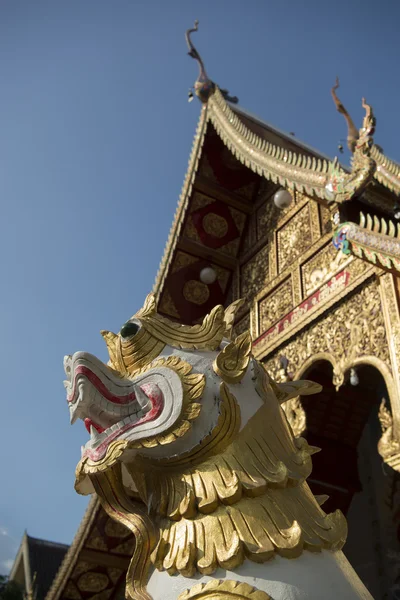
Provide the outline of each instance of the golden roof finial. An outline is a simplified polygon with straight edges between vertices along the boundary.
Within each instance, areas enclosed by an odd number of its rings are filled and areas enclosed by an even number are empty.
[[[199,75],[197,80],[194,85],[194,91],[198,98],[205,104],[209,98],[214,92],[216,87],[213,81],[207,75],[203,61],[199,53],[192,42],[191,34],[198,31],[199,22],[196,20],[193,28],[187,30],[185,36],[189,50],[188,54],[198,62],[199,66]],[[226,100],[234,104],[238,103],[238,98],[235,96],[230,96],[228,90],[224,89],[219,89]],[[190,90],[189,95],[189,101],[192,99],[193,95]]]
[[[347,144],[350,151],[352,153],[354,152],[358,141],[359,133],[350,115],[346,109],[337,96],[336,91],[339,87],[339,79],[340,78],[336,77],[336,84],[332,87],[331,92],[337,111],[343,115],[346,121],[348,130],[347,139]]]
[[[194,85],[194,89],[197,96],[202,102],[207,102],[208,98],[211,96],[215,89],[215,84],[208,78],[202,58],[195,47],[191,39],[191,34],[198,31],[198,20],[196,20],[193,28],[187,30],[185,36],[189,50],[188,54],[198,62],[199,66],[199,73],[198,78]]]

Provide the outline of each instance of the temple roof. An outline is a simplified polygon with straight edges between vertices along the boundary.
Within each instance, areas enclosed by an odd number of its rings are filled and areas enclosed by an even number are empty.
[[[25,533],[19,550],[10,574],[10,579],[22,585],[27,593],[33,592],[33,597],[39,600],[44,599],[65,556],[68,550],[68,545],[57,543],[35,538],[30,536]]]
[[[190,54],[200,61],[200,75],[194,89],[203,104],[184,184],[170,233],[153,289],[159,299],[163,296],[160,309],[171,317],[186,320],[185,311],[176,307],[178,299],[164,290],[166,279],[177,278],[173,272],[178,270],[176,255],[182,250],[204,262],[203,266],[211,262],[230,271],[223,276],[228,279],[235,269],[248,215],[252,212],[257,201],[257,190],[262,188],[272,195],[278,187],[286,188],[293,194],[304,195],[324,206],[346,202],[354,198],[380,215],[392,218],[397,201],[396,195],[400,195],[400,166],[386,157],[372,139],[375,123],[372,108],[363,101],[366,113],[362,127],[355,142],[351,170],[344,167],[336,159],[332,160],[291,135],[281,131],[228,100],[226,93],[208,79],[199,55],[189,40]],[[195,210],[198,223],[202,218],[200,205],[210,203],[212,198],[219,203],[219,216],[231,220],[226,210],[222,209],[221,201],[241,211],[231,229],[231,244],[214,243],[214,248],[199,224],[190,223],[189,215]],[[223,302],[226,294],[223,290],[212,296],[213,303]],[[240,190],[233,182],[241,177],[244,184]],[[223,169],[231,174],[236,170],[235,177],[223,177]],[[237,232],[235,245],[232,237],[234,228]],[[180,257],[183,261],[191,261],[188,257]],[[203,303],[204,311],[209,308]],[[221,142],[226,151],[221,150]],[[177,289],[176,281],[172,288]],[[234,221],[235,216],[229,208]]]
[[[134,540],[130,531],[123,526],[110,519],[101,506],[97,497],[93,496],[90,501],[75,537],[65,556],[46,596],[46,600],[57,600],[61,599],[76,600],[89,600],[93,598],[104,600],[116,600],[124,597],[125,577],[134,548]]]

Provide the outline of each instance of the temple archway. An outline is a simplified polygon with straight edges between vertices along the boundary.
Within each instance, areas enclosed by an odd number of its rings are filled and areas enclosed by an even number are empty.
[[[399,570],[399,529],[394,522],[400,519],[399,511],[396,507],[396,489],[399,485],[398,474],[383,462],[377,448],[381,435],[381,428],[378,415],[381,405],[389,405],[389,396],[384,377],[374,365],[361,363],[345,371],[343,384],[337,389],[334,384],[334,365],[324,357],[308,364],[301,377],[322,383],[323,390],[320,394],[302,398],[302,405],[306,415],[306,429],[303,434],[311,445],[321,448],[323,452],[313,455],[313,470],[308,482],[314,494],[330,496],[322,508],[328,513],[340,508],[347,518],[349,527],[348,539],[344,551],[353,566],[374,597],[391,597],[396,598],[400,596],[387,596],[388,590],[397,587]]]

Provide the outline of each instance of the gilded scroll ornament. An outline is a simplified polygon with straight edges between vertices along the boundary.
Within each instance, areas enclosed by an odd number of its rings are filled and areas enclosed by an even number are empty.
[[[271,596],[265,592],[253,587],[247,583],[231,580],[219,580],[215,579],[206,583],[198,584],[192,587],[179,595],[178,600],[211,600],[215,599],[222,600],[241,600],[245,599],[252,600],[274,600]]]
[[[237,383],[241,381],[247,369],[250,359],[252,342],[250,332],[244,332],[235,339],[235,341],[228,344],[221,350],[215,359],[213,365],[214,371],[227,383]]]

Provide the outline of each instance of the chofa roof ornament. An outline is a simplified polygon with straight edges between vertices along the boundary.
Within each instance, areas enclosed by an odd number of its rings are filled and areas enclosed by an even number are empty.
[[[346,202],[362,194],[367,186],[373,179],[376,171],[377,165],[371,156],[371,150],[373,147],[373,135],[375,130],[376,120],[374,116],[372,107],[366,103],[364,97],[362,100],[362,105],[365,110],[365,115],[362,126],[357,133],[353,122],[347,111],[337,97],[335,91],[338,86],[338,78],[336,84],[332,89],[332,95],[339,112],[345,115],[346,120],[348,124],[348,147],[352,151],[351,172],[350,174],[345,173],[340,166],[336,157],[330,168],[330,173],[326,189],[329,201],[334,201],[338,203]]]
[[[359,133],[350,115],[338,97],[336,91],[339,87],[339,79],[340,78],[336,77],[336,82],[331,91],[332,97],[338,112],[343,115],[346,121],[348,130],[347,139],[347,146],[352,154],[355,150],[356,146],[359,135]]]
[[[199,22],[196,20],[193,28],[187,30],[185,36],[189,50],[188,54],[198,62],[199,66],[199,75],[197,80],[194,85],[194,91],[197,97],[204,103],[206,103],[210,96],[214,93],[216,86],[214,82],[208,77],[202,58],[195,47],[191,39],[191,34],[198,31]],[[238,98],[230,96],[228,90],[224,89],[219,89],[227,102],[238,103]],[[191,99],[190,93],[188,98]]]

